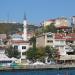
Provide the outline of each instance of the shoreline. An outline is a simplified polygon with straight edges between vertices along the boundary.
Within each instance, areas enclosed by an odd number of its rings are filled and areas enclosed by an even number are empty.
[[[51,64],[49,65],[23,65],[19,67],[18,66],[10,67],[4,67],[0,68],[0,72],[3,71],[26,71],[39,70],[62,70],[67,69],[68,70],[75,69],[75,64],[65,64],[67,65],[63,64]]]

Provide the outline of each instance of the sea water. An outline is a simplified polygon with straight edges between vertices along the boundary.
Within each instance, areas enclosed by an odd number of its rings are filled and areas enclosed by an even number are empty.
[[[71,69],[73,70],[69,69],[71,70],[65,69],[63,70],[25,70],[21,71],[23,70],[19,71],[21,70],[17,71],[19,70],[15,71],[2,71],[1,70],[0,75],[75,75],[75,69]]]

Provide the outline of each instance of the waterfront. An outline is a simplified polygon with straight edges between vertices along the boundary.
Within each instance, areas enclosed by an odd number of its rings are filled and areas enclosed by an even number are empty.
[[[61,70],[57,69],[58,70],[25,70],[17,71],[19,70],[15,71],[2,71],[1,70],[0,75],[75,75],[75,69],[65,69]]]

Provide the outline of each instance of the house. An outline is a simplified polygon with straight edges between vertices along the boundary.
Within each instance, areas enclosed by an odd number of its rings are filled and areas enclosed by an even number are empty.
[[[67,18],[65,17],[58,17],[60,18],[46,20],[41,23],[43,26],[44,27],[45,27],[51,24],[52,23],[54,23],[55,27],[63,27],[61,26],[66,27],[68,27],[70,24]]]
[[[73,60],[74,62],[75,58],[74,58],[75,57],[74,50],[75,50],[75,47],[74,47],[75,46],[75,33],[66,34],[66,33],[51,33],[52,32],[45,33],[36,37],[36,47],[45,47],[45,46],[52,46],[52,47],[55,47],[56,49],[58,49],[58,55],[59,55],[58,60],[60,60],[60,61],[64,61],[64,60]],[[72,46],[73,46],[73,47]],[[74,48],[73,47],[74,47]]]
[[[7,38],[5,37],[1,38],[3,37],[1,35],[0,44],[0,65],[1,63],[3,67],[4,66],[9,67],[11,63],[15,61],[15,59],[10,58],[5,54],[5,50],[7,46],[7,45],[4,44],[3,40]]]
[[[55,23],[55,19],[48,19],[50,20],[46,20],[41,23],[43,27],[45,27],[51,24],[51,23]]]
[[[4,40],[5,39],[7,38],[6,34],[0,34],[0,39]]]
[[[55,49],[59,49],[60,53],[60,55],[66,54],[65,49],[64,51],[66,43],[65,40],[67,40],[63,37],[62,36],[62,35],[49,32],[47,33],[45,33],[41,35],[37,36],[36,41],[36,47],[40,47],[51,46],[57,48]],[[63,33],[63,35],[64,35],[64,34]],[[59,35],[60,35],[60,36],[59,37]]]

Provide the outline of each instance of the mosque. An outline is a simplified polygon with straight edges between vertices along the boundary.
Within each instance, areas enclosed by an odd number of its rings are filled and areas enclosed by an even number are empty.
[[[16,33],[12,35],[11,36],[11,40],[9,41],[9,45],[13,46],[15,50],[16,48],[21,54],[20,63],[27,61],[24,59],[26,59],[26,55],[25,57],[24,52],[26,52],[29,48],[30,47],[28,39],[27,30],[27,21],[26,16],[24,16],[23,27],[23,33],[21,34]]]

